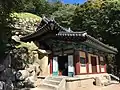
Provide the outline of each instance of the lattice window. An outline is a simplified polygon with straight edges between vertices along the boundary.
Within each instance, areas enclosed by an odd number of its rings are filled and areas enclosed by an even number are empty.
[[[86,61],[84,57],[80,57],[80,62],[82,67],[85,67],[86,65]]]

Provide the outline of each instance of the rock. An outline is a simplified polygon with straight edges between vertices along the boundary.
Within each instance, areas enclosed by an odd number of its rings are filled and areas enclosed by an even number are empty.
[[[16,42],[20,42],[20,38],[16,35],[12,36],[12,39],[16,41]]]
[[[35,76],[31,76],[27,78],[26,77],[26,81],[34,83],[36,80],[37,82],[37,77]]]
[[[28,68],[25,69],[28,71],[30,72],[28,73],[33,73],[31,72],[35,71],[35,66],[34,66],[30,64],[29,63]]]
[[[16,79],[19,80],[25,80],[28,76],[29,78],[30,73],[26,70],[19,70],[16,74]]]
[[[13,73],[11,68],[7,68],[4,70],[5,76],[9,77],[13,76]]]
[[[14,87],[12,82],[9,78],[9,81],[8,79],[5,85],[5,87],[6,89],[4,90],[13,90]]]
[[[26,78],[25,80],[27,83],[26,85],[29,86],[27,84],[29,84],[30,87],[36,87],[34,84],[36,80],[37,82],[37,76],[35,72],[36,71],[34,71],[32,76]]]
[[[39,75],[40,71],[41,73],[40,65],[37,63],[33,63],[31,66],[31,63],[28,67],[28,68],[25,69],[31,73],[31,75],[35,74],[33,73],[35,70],[36,75]]]
[[[38,63],[34,63],[33,66],[35,66],[35,69],[36,75],[39,75],[41,71],[40,65]]]
[[[36,87],[39,87],[41,84],[42,79],[41,81],[41,79],[37,79],[34,83],[35,88]]]
[[[0,64],[0,72],[4,70],[5,68],[5,66]]]
[[[3,81],[7,81],[9,79],[13,81],[15,81],[15,75],[16,71],[15,70],[10,68],[6,68],[3,72],[1,72],[0,76],[0,80]]]
[[[29,89],[32,90],[41,90],[41,89],[37,87],[35,88]]]
[[[23,88],[24,86],[24,82],[22,81],[20,81],[16,83],[16,87],[19,88]]]
[[[4,85],[6,84],[2,81],[0,81],[0,90],[4,90]]]

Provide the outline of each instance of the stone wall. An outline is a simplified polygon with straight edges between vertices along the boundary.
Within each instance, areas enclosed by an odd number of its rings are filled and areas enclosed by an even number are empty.
[[[39,79],[36,77],[43,76],[47,76],[48,74],[48,56],[46,51],[42,50],[39,49],[33,42],[29,43],[19,42],[19,44],[18,45],[14,47],[14,49],[9,52],[4,59],[5,60],[1,60],[0,65],[0,90],[13,90],[13,88],[32,88],[37,86],[41,84],[40,83],[41,79]]]
[[[2,61],[0,64],[0,90],[12,90],[14,88],[15,76],[15,72],[16,74],[15,68],[14,70],[11,66],[11,59],[10,54],[6,55],[6,57],[4,60],[0,60]]]

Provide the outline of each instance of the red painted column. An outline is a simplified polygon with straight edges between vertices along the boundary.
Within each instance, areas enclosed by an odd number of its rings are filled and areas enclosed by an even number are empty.
[[[50,74],[54,73],[53,72],[53,62],[52,58],[53,60],[53,55],[51,54],[49,55],[50,67]]]
[[[106,67],[107,65],[105,63],[104,68],[105,72],[107,72],[107,68]]]
[[[100,56],[98,56],[99,66],[100,74],[101,72],[101,67],[100,60]]]
[[[75,75],[79,75],[80,73],[80,60],[79,51],[75,51]]]
[[[88,54],[89,53],[85,52],[86,58],[85,57],[86,61],[86,68],[88,74],[89,72],[89,65]]]

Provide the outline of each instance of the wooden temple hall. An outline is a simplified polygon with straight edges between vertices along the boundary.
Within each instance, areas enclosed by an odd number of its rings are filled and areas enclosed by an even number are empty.
[[[42,49],[51,51],[48,56],[49,57],[48,60],[49,61],[48,65],[49,69],[49,73],[54,76],[58,76],[60,75],[67,76],[71,76],[85,74],[97,74],[106,73],[106,64],[105,62],[107,58],[106,57],[107,54],[113,54],[113,55],[117,53],[117,49],[114,48],[106,45],[99,41],[93,37],[89,35],[85,32],[75,32],[69,29],[67,29],[61,26],[54,20],[49,19],[47,18],[43,18],[37,29],[34,33],[31,34],[21,38],[21,40],[27,42],[32,41],[37,42],[37,45]]]

